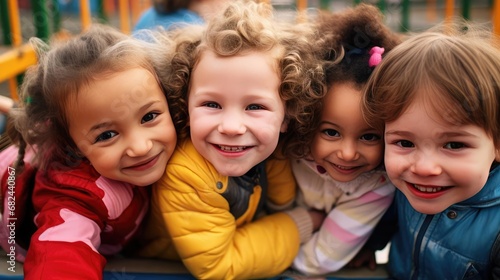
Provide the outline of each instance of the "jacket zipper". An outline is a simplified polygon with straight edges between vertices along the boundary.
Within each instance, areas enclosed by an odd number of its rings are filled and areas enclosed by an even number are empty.
[[[411,279],[414,280],[418,279],[419,261],[419,257],[421,249],[421,244],[424,236],[434,216],[435,215],[427,215],[419,230],[415,243],[413,251],[413,264],[412,275]]]

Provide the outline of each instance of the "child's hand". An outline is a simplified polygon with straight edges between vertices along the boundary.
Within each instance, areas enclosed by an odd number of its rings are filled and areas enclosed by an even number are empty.
[[[372,249],[362,248],[358,253],[346,266],[346,267],[351,268],[358,268],[362,267],[366,265],[370,270],[374,270],[376,267],[376,262],[375,253]]]
[[[324,219],[325,219],[326,215],[324,212],[325,211],[312,210],[308,210],[308,212],[312,220],[313,224],[313,232],[314,232],[318,230],[322,224]]]

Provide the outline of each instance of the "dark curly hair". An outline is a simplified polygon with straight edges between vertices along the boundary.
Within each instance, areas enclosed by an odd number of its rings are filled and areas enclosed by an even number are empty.
[[[361,90],[367,82],[374,68],[369,66],[370,51],[373,46],[381,47],[385,49],[384,55],[391,51],[402,40],[397,33],[391,31],[384,23],[382,13],[374,6],[367,4],[360,4],[337,13],[321,12],[315,21],[316,29],[315,48],[314,52],[318,58],[322,60],[324,72],[325,83],[328,89],[335,83],[349,83]],[[306,124],[295,137],[310,147],[319,125],[322,109],[322,100],[317,100],[315,115],[312,122]]]

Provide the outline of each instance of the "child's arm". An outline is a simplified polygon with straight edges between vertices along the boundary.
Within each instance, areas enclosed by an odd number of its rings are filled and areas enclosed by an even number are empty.
[[[397,231],[398,225],[395,201],[394,199],[392,203],[387,211],[386,211],[369,238],[361,250],[350,262],[347,266],[353,268],[358,268],[367,265],[371,269],[375,269],[376,264],[375,253],[376,251],[381,250],[385,248],[396,231]]]
[[[95,223],[104,218],[97,213],[98,209],[86,207],[99,199],[91,196],[87,193],[75,193],[80,190],[73,189],[74,193],[69,189],[64,190],[63,186],[59,186],[63,189],[59,192],[52,189],[44,189],[34,193],[33,200],[36,207],[41,205],[40,211],[34,220],[38,228],[32,237],[24,266],[25,279],[102,279],[102,274],[106,261],[97,251],[100,244],[100,234],[103,223]]]
[[[146,210],[147,198],[137,194],[136,190],[131,185],[103,178],[87,165],[83,165],[88,167],[77,170],[44,173],[40,172],[36,179],[36,184],[33,199],[35,209],[38,213],[35,220],[38,229],[32,238],[24,267],[26,279],[101,279],[106,260],[100,253],[111,254],[116,253],[125,243],[137,227],[138,219]]]
[[[301,247],[299,253],[294,261],[294,268],[305,274],[323,274],[337,271],[346,265],[364,245],[378,222],[392,201],[394,192],[394,187],[391,183],[387,182],[374,190],[366,193],[359,198],[340,203],[331,210],[324,222],[319,231],[314,234],[312,238]]]
[[[270,159],[266,161],[266,172],[268,180],[268,186],[266,206],[270,212],[289,210],[293,208],[296,195],[296,184],[291,167],[290,161],[285,159],[281,160],[275,159]]]
[[[291,263],[298,250],[300,241],[297,226],[289,215],[282,213],[278,213],[266,216],[238,228],[235,219],[229,210],[229,205],[222,195],[216,191],[216,182],[210,172],[198,170],[203,164],[198,165],[197,162],[180,160],[174,155],[167,168],[166,177],[155,186],[153,196],[154,202],[159,208],[164,223],[179,255],[188,269],[196,278],[205,279],[238,279],[263,278],[277,275],[286,269]]]
[[[326,216],[325,211],[317,211],[313,209],[308,209],[301,207],[294,208],[296,195],[297,186],[289,160],[269,159],[266,164],[266,170],[268,181],[267,204],[267,208],[272,213],[279,211],[284,211],[293,218],[299,230],[301,243],[310,239],[313,232],[319,229]]]

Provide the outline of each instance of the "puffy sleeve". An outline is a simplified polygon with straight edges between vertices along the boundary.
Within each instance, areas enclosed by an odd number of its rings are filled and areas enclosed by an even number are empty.
[[[33,198],[34,207],[38,214],[35,218],[35,223],[38,228],[32,238],[24,266],[25,279],[102,279],[102,274],[106,261],[97,251],[101,243],[100,234],[104,228],[108,213],[107,209],[102,200],[104,192],[96,187],[92,179],[64,173],[45,173],[39,172],[36,178],[36,183]]]
[[[290,266],[298,250],[300,241],[297,227],[289,215],[282,213],[278,213],[266,216],[238,227],[227,202],[217,191],[217,182],[221,179],[214,168],[206,161],[200,157],[191,157],[196,151],[192,150],[187,154],[176,152],[169,162],[165,176],[153,187],[153,212],[159,212],[162,219],[161,224],[165,225],[172,242],[184,264],[196,278],[205,279],[238,279],[261,278],[274,276],[280,273]]]
[[[339,202],[330,211],[319,230],[315,232],[310,240],[303,244],[293,264],[294,268],[305,274],[311,275],[326,274],[339,270],[351,260],[363,246],[369,238],[375,227],[388,208],[392,201],[394,194],[394,187],[391,182],[387,180],[385,176],[375,172],[372,180],[367,181],[360,189],[367,189],[370,191],[356,193],[349,195],[354,197],[347,199],[339,199]]]
[[[273,212],[286,210],[292,208],[296,194],[296,183],[292,172],[291,165],[289,160],[273,159],[268,159],[266,165],[266,171],[268,178],[268,190],[267,199],[268,197],[267,207]]]

